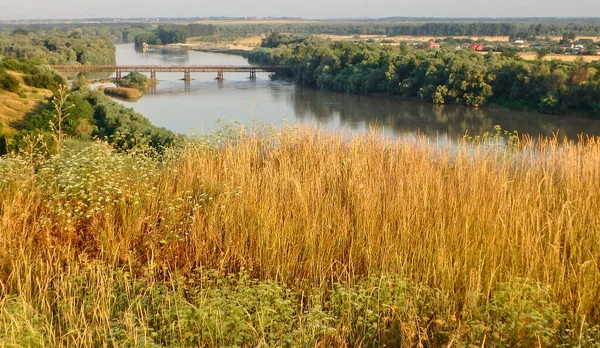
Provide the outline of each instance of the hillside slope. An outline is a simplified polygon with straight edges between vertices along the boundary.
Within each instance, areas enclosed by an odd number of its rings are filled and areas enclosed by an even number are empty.
[[[23,121],[28,113],[32,112],[39,108],[43,103],[47,103],[47,98],[53,94],[48,89],[35,88],[25,85],[20,73],[8,72],[19,80],[20,84],[20,93],[15,93],[4,90],[0,90],[0,128],[4,134],[10,135],[16,132],[19,123]]]

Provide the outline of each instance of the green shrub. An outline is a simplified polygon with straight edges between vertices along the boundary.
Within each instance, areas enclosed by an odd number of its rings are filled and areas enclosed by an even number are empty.
[[[30,74],[24,75],[23,79],[26,84],[32,87],[43,88],[52,90],[56,91],[61,84],[65,84],[68,82],[62,76],[55,72],[49,72],[38,70],[37,72]]]
[[[11,58],[2,62],[2,66],[7,70],[9,70],[26,74],[30,74],[36,72],[36,66],[29,61],[25,59],[19,59]]]
[[[131,72],[118,82],[119,86],[141,89],[147,89],[151,83],[150,78],[143,74],[136,72]]]
[[[561,106],[560,98],[557,92],[553,91],[554,92],[550,92],[540,99],[539,108],[541,112],[546,113],[554,114],[559,113]]]
[[[45,318],[41,315],[24,299],[20,297],[9,297],[0,302],[0,346],[43,347],[48,345],[47,338],[49,337],[44,325]],[[10,337],[19,337],[17,342],[11,340]]]
[[[11,75],[5,72],[0,70],[0,89],[15,93],[19,91],[20,85],[18,79]]]
[[[564,326],[565,316],[559,305],[553,302],[549,287],[535,282],[522,279],[513,279],[511,282],[498,283],[487,303],[480,308],[480,313],[477,315],[480,319],[471,323],[472,333],[477,335],[477,342],[482,342],[485,335],[487,344],[494,346],[528,347],[541,345],[545,346],[556,346],[560,341],[561,337],[559,333]],[[477,326],[481,330],[476,330]]]

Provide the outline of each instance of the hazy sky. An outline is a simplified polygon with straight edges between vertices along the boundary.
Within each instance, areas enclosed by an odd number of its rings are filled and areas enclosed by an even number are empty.
[[[163,17],[193,17],[226,16],[232,17],[257,16],[320,18],[373,18],[395,16],[441,17],[600,17],[600,0],[497,0],[493,1],[477,0],[355,0],[301,0],[293,2],[278,0],[214,0],[210,1],[202,0],[0,0],[0,20],[23,19],[58,19],[111,17],[116,18]]]

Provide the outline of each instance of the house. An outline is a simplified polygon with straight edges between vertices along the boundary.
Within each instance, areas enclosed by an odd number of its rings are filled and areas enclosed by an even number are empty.
[[[559,48],[562,52],[567,53],[565,52],[570,52],[574,47],[574,45],[573,44],[570,44],[566,45],[561,45]]]
[[[427,47],[430,48],[440,48],[440,44],[435,42],[432,40],[431,40],[427,43]]]
[[[484,51],[484,48],[482,44],[478,43],[474,43],[469,46],[473,51]]]

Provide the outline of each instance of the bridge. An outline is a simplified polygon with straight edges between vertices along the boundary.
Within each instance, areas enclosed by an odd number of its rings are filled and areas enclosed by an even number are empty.
[[[191,81],[191,72],[217,72],[217,80],[223,80],[225,72],[244,72],[249,73],[251,79],[256,79],[256,72],[282,72],[289,69],[287,66],[253,66],[247,65],[243,66],[221,65],[152,65],[52,65],[51,67],[56,70],[62,72],[74,72],[81,73],[85,76],[91,72],[114,72],[117,81],[121,79],[123,72],[149,72],[151,79],[156,80],[156,72],[183,72],[183,80],[187,82]]]

